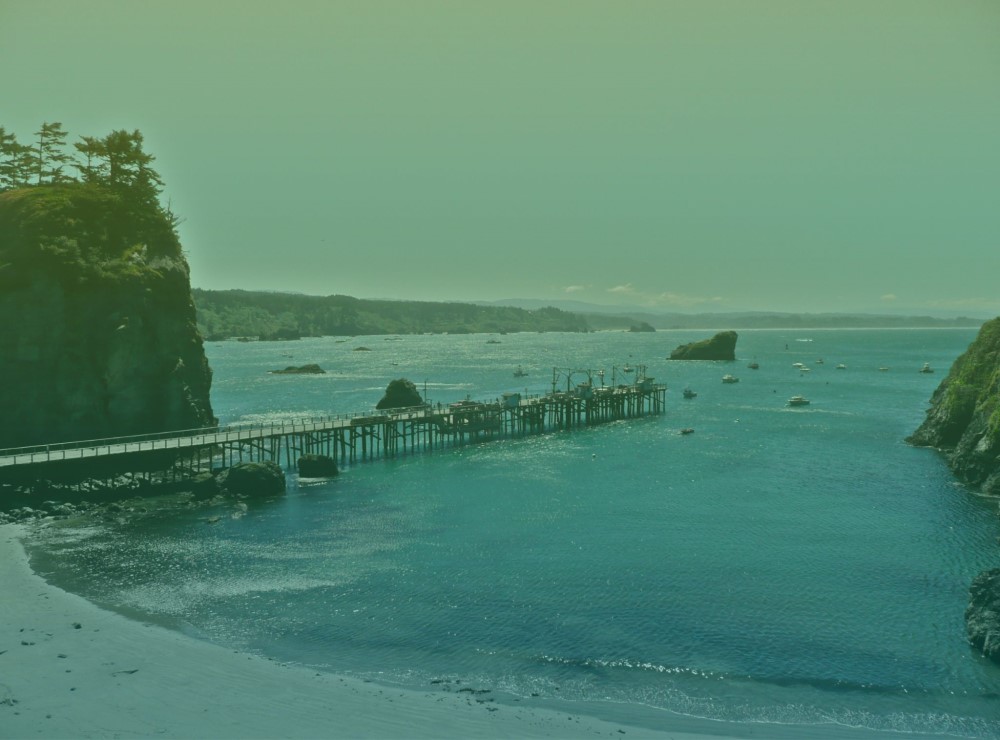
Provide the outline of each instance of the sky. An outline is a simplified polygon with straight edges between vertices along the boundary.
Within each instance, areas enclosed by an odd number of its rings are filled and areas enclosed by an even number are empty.
[[[0,0],[0,123],[26,143],[42,122],[62,122],[71,139],[139,128],[166,186],[163,197],[184,221],[178,228],[196,286],[423,300],[566,299],[666,311],[886,312],[991,317],[1000,312],[1000,1],[984,0],[286,0]]]

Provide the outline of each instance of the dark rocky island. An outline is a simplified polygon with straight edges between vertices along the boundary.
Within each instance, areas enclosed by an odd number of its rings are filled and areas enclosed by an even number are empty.
[[[325,374],[325,371],[317,364],[307,364],[302,366],[289,366],[282,370],[275,370],[269,372],[272,374]]]
[[[390,382],[383,397],[375,407],[380,410],[420,406],[424,404],[424,400],[414,384],[405,378],[401,378]]]
[[[158,189],[137,169],[132,180],[117,181],[47,184],[9,189],[0,194],[0,403],[9,422],[0,426],[0,448],[202,427],[215,424],[209,397],[211,374],[196,325],[187,264],[174,229],[174,219],[155,199]]]
[[[734,331],[724,331],[716,334],[712,338],[678,346],[671,353],[669,359],[674,360],[735,360],[735,350],[738,334]]]

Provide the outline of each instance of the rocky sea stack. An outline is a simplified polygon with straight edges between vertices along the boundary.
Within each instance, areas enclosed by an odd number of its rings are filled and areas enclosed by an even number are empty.
[[[977,337],[964,354],[956,360],[947,376],[933,393],[926,419],[907,441],[915,445],[935,447],[944,453],[952,470],[960,480],[989,494],[1000,495],[1000,317],[984,323]]]
[[[735,360],[735,350],[738,334],[734,331],[724,331],[716,334],[712,338],[678,346],[671,353],[669,359],[674,360],[725,360],[730,361]]]
[[[411,407],[423,405],[424,400],[414,384],[405,378],[401,378],[390,382],[383,397],[375,407],[380,410]]]
[[[91,183],[69,183],[17,188],[0,193],[0,396],[0,405],[10,423],[0,425],[0,448],[203,427],[215,423],[209,397],[211,374],[196,327],[187,265],[170,216],[149,194]]]

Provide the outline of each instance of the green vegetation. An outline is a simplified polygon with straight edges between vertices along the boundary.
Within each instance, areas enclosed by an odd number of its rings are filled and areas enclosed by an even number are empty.
[[[154,158],[142,150],[143,138],[141,132],[114,131],[103,138],[81,137],[74,156],[65,151],[66,134],[59,123],[43,123],[33,145],[24,145],[0,126],[0,264],[31,266],[68,281],[84,282],[92,278],[128,279],[141,273],[157,258],[180,258],[181,248],[175,231],[176,219],[158,200],[164,184],[151,165]],[[66,172],[69,166],[79,170],[79,179]]]
[[[214,291],[194,289],[193,294],[197,310],[199,328],[204,338],[215,340],[246,336],[264,339],[285,339],[307,336],[437,333],[497,333],[527,331],[585,332],[589,330],[586,321],[577,315],[551,307],[529,310],[519,308],[458,303],[378,300],[366,300],[337,295],[323,297],[283,293],[232,291]]]

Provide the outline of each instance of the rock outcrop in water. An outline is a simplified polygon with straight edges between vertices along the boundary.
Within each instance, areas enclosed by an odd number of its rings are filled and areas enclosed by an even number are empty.
[[[329,456],[316,454],[305,454],[298,457],[297,466],[300,477],[310,478],[333,477],[339,474],[339,470],[336,461]]]
[[[734,331],[724,331],[716,334],[712,338],[679,346],[671,352],[669,359],[674,360],[735,360],[735,350],[738,334]]]
[[[383,397],[375,407],[380,410],[418,406],[422,405],[424,401],[416,387],[411,381],[401,378],[390,382]]]
[[[286,480],[284,472],[275,462],[250,462],[240,463],[224,471],[217,476],[218,486],[222,492],[232,495],[241,495],[251,497],[264,497],[282,495],[286,493]]]
[[[325,371],[317,364],[308,364],[301,366],[289,366],[281,370],[273,370],[269,372],[272,374],[325,374]]]
[[[72,183],[16,189],[0,193],[0,402],[6,420],[0,427],[0,447],[6,447],[203,427],[215,423],[209,397],[211,374],[197,330],[187,265],[168,213],[148,201],[129,200],[129,193],[93,184]]]
[[[970,601],[965,613],[967,631],[971,644],[982,651],[982,655],[1000,663],[1000,568],[980,573],[972,583],[970,589]]]
[[[933,393],[926,419],[907,441],[915,445],[935,447],[944,453],[951,469],[960,480],[989,494],[1000,495],[1000,317],[983,324],[977,337],[964,354],[956,360],[947,376]]]

